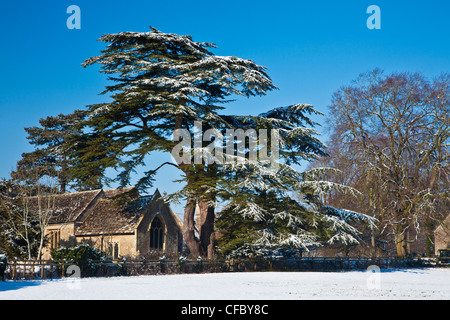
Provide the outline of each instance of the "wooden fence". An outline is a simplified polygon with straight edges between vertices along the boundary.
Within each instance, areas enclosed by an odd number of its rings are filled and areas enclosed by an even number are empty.
[[[77,276],[94,276],[101,277],[124,276],[166,274],[189,273],[199,273],[226,272],[230,269],[226,261],[219,260],[209,261],[198,261],[194,260],[178,261],[160,261],[138,260],[95,261],[91,261],[89,271],[79,269],[79,275],[75,271],[77,266],[72,263],[57,263],[52,260],[30,261],[11,260],[7,262],[4,278],[7,280],[24,280],[47,279],[54,279]],[[75,265],[75,268],[68,268]]]
[[[308,257],[307,258],[266,260],[260,259],[207,260],[161,261],[137,260],[91,261],[92,271],[89,276],[107,277],[118,276],[152,275],[161,274],[200,273],[227,272],[274,271],[332,271],[365,270],[370,266],[377,265],[380,269],[397,268],[412,268],[435,265],[434,260],[427,259],[375,258],[364,258],[354,257],[350,258]],[[24,261],[12,260],[8,262],[3,278],[10,280],[26,280],[62,278],[75,275],[67,273],[68,267],[74,264],[68,263],[61,264],[51,260],[33,261]],[[80,276],[85,276],[82,271]]]
[[[23,261],[17,260],[12,260],[7,262],[7,266],[4,275],[6,279],[15,280],[27,280],[56,278],[60,278],[64,276],[61,272],[62,269],[58,269],[53,261],[37,261],[27,260]]]

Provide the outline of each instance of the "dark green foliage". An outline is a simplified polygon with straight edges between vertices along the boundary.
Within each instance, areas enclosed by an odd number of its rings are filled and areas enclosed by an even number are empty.
[[[226,206],[220,213],[216,223],[220,237],[218,241],[218,251],[224,258],[256,256],[264,257],[273,256],[287,256],[300,255],[303,250],[312,248],[320,245],[317,228],[312,227],[313,214],[296,201],[290,198],[279,198],[274,191],[262,191],[247,202]]]
[[[17,169],[11,174],[12,178],[24,182],[28,185],[35,186],[42,177],[49,177],[55,179],[58,183],[60,192],[64,193],[69,184],[74,178],[69,171],[70,167],[70,161],[73,156],[73,150],[78,141],[83,128],[83,122],[86,115],[85,111],[77,110],[69,115],[60,114],[57,116],[50,116],[39,120],[40,127],[29,127],[25,129],[28,134],[27,140],[37,149],[29,153],[23,153],[22,158],[17,165]]]
[[[52,251],[51,254],[52,258],[57,262],[65,266],[64,270],[70,265],[75,265],[79,267],[81,272],[81,277],[87,277],[95,275],[96,267],[93,262],[102,260],[101,259],[106,255],[97,249],[90,246],[86,244],[81,244],[74,247],[61,247]]]
[[[170,139],[175,129],[192,129],[195,121],[206,121],[210,127],[227,125],[226,119],[217,113],[230,95],[260,95],[275,88],[263,67],[256,65],[253,61],[232,57],[215,56],[210,50],[215,44],[194,42],[191,37],[165,33],[152,28],[150,33],[126,32],[104,35],[99,39],[108,45],[101,55],[85,61],[84,66],[100,64],[103,71],[115,84],[106,87],[105,93],[111,94],[112,102],[88,106],[90,133],[78,150],[80,163],[76,164],[77,177],[88,181],[88,175],[84,175],[83,171],[86,166],[92,171],[102,173],[105,168],[114,168],[119,172],[115,180],[123,186],[130,184],[131,176],[137,168],[145,166],[148,170],[138,179],[137,187],[143,189],[152,186],[154,176],[159,168],[170,163],[148,165],[151,160],[148,156],[154,151],[171,152],[176,143]],[[204,171],[199,167],[177,166],[185,173],[191,170],[198,174]]]
[[[204,129],[213,128],[225,129],[233,127],[234,118],[219,113],[232,96],[239,95],[247,97],[261,95],[276,88],[266,72],[266,68],[258,65],[252,61],[234,57],[216,55],[210,50],[216,46],[211,43],[194,42],[192,37],[166,33],[150,28],[151,32],[124,32],[116,34],[106,34],[99,39],[108,45],[99,56],[86,59],[84,66],[100,64],[102,73],[106,73],[113,84],[106,87],[102,94],[109,94],[112,102],[92,105],[88,106],[87,134],[81,138],[83,143],[78,145],[73,169],[77,174],[77,179],[88,182],[94,177],[101,176],[106,168],[114,168],[118,174],[113,180],[123,187],[131,184],[132,175],[139,170],[145,169],[135,185],[140,190],[145,190],[153,185],[155,173],[164,166],[171,165],[179,169],[186,186],[177,196],[185,199],[189,203],[201,201],[214,201],[217,196],[213,193],[207,195],[206,188],[213,187],[217,176],[221,177],[216,167],[199,164],[171,163],[173,162],[154,163],[152,153],[159,152],[170,153],[176,144],[171,138],[176,129],[185,129],[193,133],[194,121],[203,121]],[[206,219],[207,223],[202,234],[203,256],[209,242],[210,234],[213,230],[212,219]],[[193,253],[199,251],[192,246],[198,245],[197,240],[184,238]],[[101,183],[109,183],[108,178],[103,175]],[[239,126],[243,121],[235,120]],[[194,219],[192,215],[185,221]],[[195,230],[189,228],[192,235]]]

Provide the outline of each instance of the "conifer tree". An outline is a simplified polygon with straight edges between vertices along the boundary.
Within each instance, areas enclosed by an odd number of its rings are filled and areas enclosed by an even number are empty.
[[[175,144],[171,138],[175,129],[192,130],[195,121],[206,121],[209,126],[228,126],[227,119],[217,114],[232,95],[241,95],[245,96],[262,95],[275,87],[263,68],[252,61],[233,57],[215,56],[210,50],[215,44],[194,42],[191,37],[165,33],[152,28],[148,33],[129,32],[103,35],[100,40],[109,44],[101,55],[86,60],[84,65],[100,64],[102,68],[101,72],[106,73],[115,84],[107,87],[103,94],[111,93],[112,102],[89,106],[89,124],[96,136],[88,140],[84,150],[86,154],[99,145],[106,145],[104,151],[93,154],[90,163],[98,168],[113,167],[119,170],[118,179],[122,186],[129,184],[132,171],[140,166],[147,165],[148,155],[155,151],[171,152]],[[174,165],[182,171],[187,180],[190,190],[187,200],[185,215],[185,239],[194,255],[207,255],[205,246],[201,247],[193,235],[193,218],[197,202],[201,200],[202,189],[193,187],[208,174],[203,167],[180,163],[172,163],[166,162],[147,171],[137,184],[138,188],[144,188],[152,185],[154,174],[164,165]],[[200,203],[200,207],[208,211],[208,207]],[[85,161],[80,164],[80,169],[85,165]],[[207,230],[212,231],[210,222]]]
[[[165,165],[176,166],[181,172],[185,187],[166,198],[170,200],[182,199],[186,201],[184,216],[184,239],[193,256],[214,257],[213,242],[215,226],[215,207],[220,200],[228,204],[223,213],[238,211],[243,218],[274,220],[264,214],[270,204],[263,205],[264,195],[269,194],[277,209],[288,204],[289,209],[274,213],[277,221],[299,220],[297,212],[306,210],[330,229],[329,241],[352,241],[356,232],[349,222],[360,219],[370,223],[368,217],[321,206],[318,198],[321,191],[331,185],[308,181],[290,165],[325,154],[323,144],[315,137],[316,133],[310,126],[314,126],[308,115],[317,113],[311,105],[300,104],[274,109],[257,116],[238,116],[224,114],[223,105],[236,95],[247,96],[262,95],[275,88],[265,69],[252,61],[233,57],[216,56],[211,51],[215,44],[194,42],[192,37],[160,32],[152,27],[150,32],[126,32],[104,35],[99,39],[108,45],[101,55],[86,60],[84,66],[98,64],[112,82],[102,94],[110,94],[111,102],[88,106],[87,132],[78,145],[77,151],[79,162],[74,166],[80,180],[89,179],[82,176],[85,165],[101,174],[105,168],[114,168],[119,172],[116,179],[123,186],[130,184],[131,175],[140,167],[148,168],[136,185],[140,190],[153,185],[154,174]],[[279,147],[265,148],[258,142],[247,147],[247,138],[242,138],[243,145],[231,144],[232,153],[225,156],[228,161],[216,161],[219,156],[211,144],[223,149],[227,147],[226,137],[228,130],[252,130],[268,130],[266,147],[279,140]],[[188,145],[196,147],[183,150],[183,157],[177,158],[176,162],[152,163],[152,152],[159,151],[172,153],[177,144],[173,137],[177,129],[191,133],[185,138]],[[282,230],[283,243],[303,247],[305,230],[291,223],[288,227],[258,230],[273,245],[279,244],[274,237],[267,237],[274,230]],[[216,139],[211,143],[205,135],[196,146],[195,135],[199,133],[195,123],[202,123],[201,134],[210,129]],[[289,199],[292,192],[302,192],[306,205]],[[251,155],[255,150],[259,153],[262,149],[267,153],[266,157],[256,159]],[[200,209],[199,220],[194,220],[196,207]],[[307,228],[313,228],[316,222],[312,221]],[[196,161],[201,155],[202,161]]]
[[[12,178],[19,179],[31,186],[35,185],[44,175],[55,179],[58,181],[60,193],[65,193],[67,185],[70,181],[69,165],[72,139],[78,138],[82,131],[83,126],[81,124],[85,115],[84,111],[78,110],[68,115],[60,114],[56,116],[50,116],[39,120],[40,127],[29,127],[25,129],[28,134],[27,138],[32,145],[35,146],[35,150],[31,152],[22,154],[22,159],[18,162],[16,171],[12,172]]]
[[[332,244],[337,242],[347,244],[358,244],[360,232],[356,228],[357,223],[374,228],[375,219],[352,211],[324,205],[323,200],[324,195],[333,192],[347,193],[353,195],[359,194],[355,189],[339,184],[318,179],[325,171],[334,171],[330,168],[320,168],[299,173],[292,165],[326,155],[324,146],[315,136],[316,132],[312,129],[316,124],[308,118],[308,114],[320,114],[310,105],[301,104],[281,108],[277,108],[256,117],[245,117],[246,126],[255,127],[278,128],[280,137],[279,166],[274,168],[272,163],[265,161],[252,161],[248,149],[239,166],[233,164],[224,168],[223,179],[217,180],[216,190],[220,190],[217,194],[226,204],[218,218],[219,233],[224,236],[219,241],[219,248],[222,254],[229,257],[252,255],[268,256],[282,252],[298,253],[319,247],[326,243]]]

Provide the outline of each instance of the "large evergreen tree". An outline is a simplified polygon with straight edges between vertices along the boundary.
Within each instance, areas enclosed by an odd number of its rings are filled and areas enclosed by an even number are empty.
[[[18,162],[16,170],[12,174],[12,178],[21,180],[31,186],[36,185],[40,178],[46,176],[54,179],[58,182],[60,193],[65,193],[69,182],[73,179],[69,172],[73,141],[79,139],[83,128],[81,124],[86,116],[84,111],[78,110],[68,115],[60,114],[56,116],[50,116],[39,120],[40,126],[28,127],[25,129],[28,134],[27,140],[35,147],[34,151],[22,154],[22,159]]]
[[[252,161],[249,148],[238,166],[233,164],[223,167],[222,177],[215,186],[218,195],[226,204],[218,218],[219,233],[224,235],[219,241],[220,252],[227,256],[240,256],[250,254],[265,255],[283,251],[299,252],[319,247],[326,243],[356,244],[359,239],[359,232],[355,227],[356,223],[374,227],[374,219],[362,214],[348,210],[334,208],[323,203],[324,195],[333,192],[337,192],[356,195],[357,191],[343,185],[318,179],[320,175],[333,169],[323,168],[302,172],[297,171],[292,165],[326,155],[324,146],[315,136],[316,132],[311,128],[316,124],[310,120],[308,114],[319,114],[311,105],[300,104],[281,108],[277,108],[256,117],[245,117],[245,123],[251,127],[264,127],[279,130],[280,143],[278,165],[274,167],[271,161],[262,160]],[[275,150],[270,150],[271,156]]]
[[[212,43],[195,43],[190,36],[163,33],[151,27],[151,32],[142,33],[130,32],[103,35],[100,40],[108,43],[107,49],[103,50],[101,55],[85,60],[85,66],[97,63],[115,84],[107,87],[104,93],[111,93],[112,102],[89,106],[89,126],[94,132],[79,155],[92,154],[89,163],[99,168],[112,167],[119,170],[118,179],[122,186],[129,185],[131,174],[137,167],[146,165],[150,154],[155,151],[171,152],[176,144],[171,138],[175,129],[193,130],[195,121],[206,121],[210,127],[229,127],[227,119],[217,114],[232,95],[241,95],[246,96],[261,95],[275,88],[263,67],[256,65],[253,61],[232,57],[217,56],[208,50],[215,47]],[[197,203],[202,201],[202,188],[190,188],[197,185],[195,181],[201,181],[209,174],[203,166],[194,166],[183,163],[167,163],[156,165],[145,173],[138,183],[138,189],[151,186],[154,174],[164,165],[173,165],[180,169],[186,179],[190,189],[187,199],[185,218],[186,227],[185,236],[192,252],[197,255],[206,255],[205,246],[211,236],[203,232],[203,237],[207,239],[202,247],[192,236],[193,232],[193,213]],[[101,145],[106,147],[94,155],[91,150]],[[200,208],[211,211],[211,206],[200,204]],[[211,219],[207,219],[208,229],[210,234],[211,228]],[[83,168],[87,161],[83,161],[79,167]]]
[[[251,61],[233,57],[216,56],[210,50],[214,44],[194,42],[191,37],[165,33],[152,28],[149,33],[127,32],[103,35],[100,40],[108,44],[102,54],[85,61],[84,66],[100,64],[103,72],[115,83],[106,87],[104,94],[110,94],[111,102],[88,106],[88,128],[77,149],[79,162],[74,167],[81,174],[77,177],[83,180],[83,168],[87,166],[100,172],[109,167],[119,170],[117,179],[123,187],[130,183],[131,176],[138,168],[148,166],[148,170],[140,177],[137,186],[142,189],[151,186],[156,172],[165,165],[171,165],[180,169],[185,186],[167,199],[183,198],[186,202],[184,216],[184,238],[192,254],[213,257],[212,239],[214,232],[215,208],[219,200],[226,202],[229,208],[241,208],[239,212],[245,217],[260,213],[266,210],[258,205],[263,194],[270,191],[275,203],[292,204],[289,193],[309,188],[315,190],[321,185],[308,183],[291,165],[325,154],[323,145],[315,136],[315,131],[307,127],[314,125],[307,115],[317,113],[310,105],[300,104],[282,108],[277,108],[258,116],[237,116],[223,114],[223,105],[236,95],[250,96],[261,95],[275,88],[264,68]],[[311,212],[321,216],[322,222],[326,219],[336,231],[333,238],[347,239],[345,235],[354,230],[346,222],[351,215],[321,206],[311,207],[317,194],[310,192],[307,196]],[[178,144],[174,137],[180,129],[188,133],[182,141],[195,148],[180,149],[175,163],[169,162],[153,164],[151,154],[156,151],[172,153]],[[259,133],[266,129],[266,148],[256,139],[242,136],[236,145],[233,138],[227,140],[228,130]],[[302,230],[293,227],[293,236],[285,234],[294,245],[301,245]],[[215,152],[216,148],[224,150],[228,147],[231,154],[222,155]],[[288,220],[296,215],[288,210],[284,216]],[[255,150],[257,154],[267,153],[266,157],[254,158]],[[197,206],[199,210],[199,219],[193,221]],[[305,209],[303,204],[296,202],[299,210]],[[203,135],[203,139],[194,139],[198,134]],[[199,131],[198,122],[203,127]]]

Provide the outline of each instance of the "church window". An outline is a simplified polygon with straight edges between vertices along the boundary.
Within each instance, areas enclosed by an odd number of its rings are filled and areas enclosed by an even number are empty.
[[[164,226],[159,216],[156,216],[153,220],[151,224],[150,231],[150,248],[153,249],[161,250],[163,249],[164,237]]]

